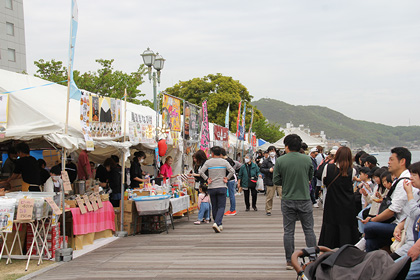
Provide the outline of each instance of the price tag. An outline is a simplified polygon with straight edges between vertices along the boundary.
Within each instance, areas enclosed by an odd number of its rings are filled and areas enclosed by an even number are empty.
[[[89,197],[89,199],[93,207],[93,210],[96,211],[98,210],[97,199],[95,195],[96,194],[91,194]]]
[[[99,194],[96,194],[97,202],[98,202],[98,206],[100,209],[104,207],[103,206],[101,198]]]
[[[71,183],[69,182],[63,182],[64,191],[72,191]]]
[[[93,208],[91,204],[87,195],[85,194],[81,197],[83,197],[84,202],[87,207],[89,212],[93,211]]]
[[[99,185],[95,185],[94,188],[94,193],[99,193]]]
[[[70,181],[67,171],[61,171],[62,178],[63,182],[70,182]]]
[[[60,209],[52,198],[53,197],[46,197],[45,199],[49,205],[50,205],[53,210],[54,214],[59,215],[63,214],[62,213],[61,209]]]
[[[87,211],[82,200],[80,196],[77,196],[76,199],[76,201],[81,212],[81,214],[83,214],[87,213]]]
[[[32,218],[33,211],[34,205],[34,199],[26,199],[24,198],[19,200],[17,216],[17,220],[31,220]]]

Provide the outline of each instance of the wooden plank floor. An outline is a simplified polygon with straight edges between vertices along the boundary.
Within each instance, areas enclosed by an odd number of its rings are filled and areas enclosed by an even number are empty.
[[[188,222],[186,217],[175,220],[175,230],[170,229],[168,234],[164,233],[132,236],[120,239],[114,242],[44,273],[32,279],[132,279],[136,278],[155,279],[296,279],[296,272],[285,270],[285,255],[283,245],[283,229],[279,198],[275,199],[273,215],[269,217],[264,214],[265,198],[264,194],[258,194],[258,211],[245,212],[243,196],[236,196],[238,215],[225,217],[223,221],[224,231],[216,234],[211,227],[212,223],[208,224],[194,225],[197,214],[193,214]],[[304,236],[299,221],[296,225],[295,244],[296,248],[305,248]],[[315,232],[318,238],[322,220],[322,209],[314,209],[315,227]]]

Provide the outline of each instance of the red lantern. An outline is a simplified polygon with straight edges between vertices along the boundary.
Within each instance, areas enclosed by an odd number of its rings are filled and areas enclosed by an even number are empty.
[[[158,141],[158,145],[159,155],[161,157],[165,156],[167,149],[167,145],[165,139],[162,139]]]

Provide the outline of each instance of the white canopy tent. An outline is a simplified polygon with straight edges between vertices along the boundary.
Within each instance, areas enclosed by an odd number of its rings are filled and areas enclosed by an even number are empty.
[[[50,83],[50,82],[36,77],[12,72],[4,70],[0,70],[0,92],[9,92],[8,119],[5,138],[0,139],[0,143],[10,140],[37,141],[37,148],[48,148],[52,145],[65,148],[71,152],[86,148],[80,122],[80,102],[76,100],[70,99],[69,109],[68,134],[64,134],[66,115],[67,87],[62,85]],[[139,143],[130,143],[127,136],[127,142],[116,142],[123,137],[116,137],[112,138],[94,138],[95,151],[89,155],[93,160],[102,161],[107,157],[113,154],[123,152],[127,153],[130,147]],[[127,113],[132,111],[142,114],[155,116],[154,110],[144,106],[127,103]],[[149,148],[153,148],[156,145],[148,144],[143,145]],[[128,117],[126,127],[128,136]],[[122,119],[124,123],[124,115],[122,112]],[[153,124],[155,124],[155,118],[153,118]]]
[[[325,144],[324,143],[313,137],[309,135],[303,131],[298,128],[293,128],[289,134],[296,134],[301,137],[302,141],[308,145],[308,148],[312,148],[317,146],[319,145],[323,146]],[[284,143],[284,138],[288,135],[286,135],[273,144],[276,148],[284,149],[285,148]]]

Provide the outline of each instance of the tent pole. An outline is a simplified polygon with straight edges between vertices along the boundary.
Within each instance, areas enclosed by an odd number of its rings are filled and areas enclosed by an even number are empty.
[[[124,229],[124,193],[125,173],[125,165],[126,161],[125,156],[125,152],[123,149],[121,157],[122,162],[121,179],[121,190],[120,211],[120,231],[116,232],[116,236],[120,237],[124,237],[128,236],[128,234]],[[126,111],[127,113],[126,107],[127,91],[125,87],[124,98],[124,124],[123,139],[123,143],[125,143],[126,139]]]

